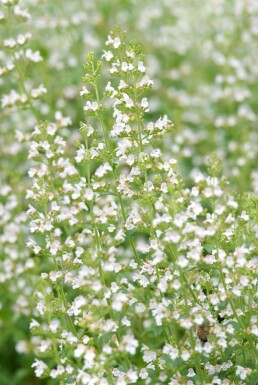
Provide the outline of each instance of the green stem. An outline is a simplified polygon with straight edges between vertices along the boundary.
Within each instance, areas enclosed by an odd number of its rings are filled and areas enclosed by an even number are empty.
[[[61,285],[58,286],[61,299],[65,309],[66,313],[65,315],[69,325],[70,329],[74,336],[76,336],[78,339],[77,333],[75,329],[74,325],[71,318],[67,313],[68,309],[67,301],[66,300],[65,294],[62,283]],[[59,270],[56,258],[53,255],[53,259],[56,272],[59,272]]]
[[[111,167],[112,167],[114,180],[116,191],[121,209],[124,222],[125,222],[127,218],[126,216],[126,212],[122,198],[122,197],[118,189],[117,181],[118,179],[116,172],[116,171],[113,167],[109,159],[109,163]],[[101,128],[105,143],[106,151],[109,152],[109,146],[106,128],[102,116],[98,117],[101,123]],[[133,252],[135,260],[139,265],[140,263],[140,259],[137,252],[134,242],[131,238],[129,238],[129,242]],[[95,91],[96,97],[96,99],[99,106],[100,100],[98,88],[96,81],[93,83]],[[95,70],[93,64],[92,67],[93,73]]]
[[[243,333],[247,332],[245,326],[240,318],[237,313],[235,305],[230,296],[230,294],[226,296],[228,300],[234,315],[239,324],[241,328]],[[246,333],[247,334],[246,336],[249,342],[251,348],[253,352],[253,356],[255,360],[256,363],[257,361],[257,350],[254,344],[251,336],[250,336]],[[221,280],[226,294],[228,292],[223,272],[220,263],[219,265],[219,269]]]
[[[143,147],[141,131],[140,119],[139,115],[138,104],[138,98],[137,91],[136,80],[137,82],[135,75],[133,76],[134,88],[134,103],[136,111],[136,115],[138,131],[138,136],[140,147],[140,152],[143,152]]]
[[[178,264],[177,267],[184,282],[185,282],[186,286],[190,293],[194,301],[200,305],[200,302],[194,292],[192,288],[191,287],[190,283],[189,283],[185,274],[182,269]],[[172,248],[170,244],[169,243],[169,248],[173,262],[176,263],[176,258]]]
[[[194,359],[197,375],[199,376],[201,385],[205,385],[207,384],[204,378],[203,377],[204,374],[200,365],[200,362],[197,354],[194,350],[195,342],[194,344],[194,339],[192,331],[190,331],[190,341],[192,349],[193,349]]]
[[[98,267],[100,279],[103,286],[107,289],[108,289],[107,285],[106,284],[105,277],[103,273],[102,266],[101,251],[101,247],[99,235],[97,227],[95,223],[95,217],[93,209],[93,203],[91,202],[89,206],[90,206],[90,212],[92,224],[94,228],[94,233],[96,245],[96,249],[98,261]],[[88,159],[87,162],[87,179],[88,185],[91,189],[90,163],[90,159]],[[115,321],[116,322],[110,298],[108,298],[107,301],[108,306],[111,319]],[[130,362],[127,356],[126,351],[124,354],[123,353],[126,366],[129,371],[130,367]],[[122,339],[119,330],[116,331],[116,337],[119,345],[120,343],[121,345]],[[87,137],[85,140],[86,148],[88,151],[89,149],[89,145]],[[105,130],[104,123],[102,119],[101,118],[103,135]],[[99,95],[97,91],[97,87],[95,87],[97,99],[99,103]]]
[[[33,105],[31,100],[31,96],[27,90],[25,84],[24,79],[24,75],[20,69],[18,64],[16,67],[18,75],[20,85],[22,90],[26,96],[27,98],[27,102],[34,117],[38,125],[40,122],[38,118],[36,110]]]
[[[52,333],[51,337],[52,345],[53,346],[54,358],[56,362],[56,365],[61,365],[61,361],[59,356],[59,352],[58,351],[56,338],[55,338]],[[63,380],[61,380],[60,385],[65,385]],[[47,319],[48,324],[50,324],[50,319],[48,316]]]

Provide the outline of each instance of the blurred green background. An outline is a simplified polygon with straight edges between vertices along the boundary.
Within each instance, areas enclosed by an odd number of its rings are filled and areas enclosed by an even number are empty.
[[[22,33],[30,33],[31,37],[25,46],[41,53],[43,61],[34,66],[30,64],[24,74],[26,85],[36,87],[43,83],[48,91],[42,100],[34,103],[38,119],[53,121],[57,111],[72,118],[72,125],[66,133],[67,139],[71,144],[71,153],[75,152],[73,143],[79,140],[78,128],[83,116],[83,102],[78,95],[82,85],[83,64],[87,51],[94,50],[101,56],[108,33],[117,24],[128,33],[129,39],[137,39],[142,46],[146,57],[148,73],[155,83],[154,89],[150,94],[150,119],[155,119],[166,113],[174,123],[173,133],[164,145],[163,153],[176,158],[186,183],[190,183],[190,176],[200,170],[205,170],[207,156],[215,152],[223,161],[223,172],[229,179],[232,187],[238,192],[250,191],[258,193],[257,147],[258,53],[258,2],[249,0],[161,0],[157,1],[125,0],[73,0],[25,0],[19,2],[20,9],[27,9],[32,17],[26,22],[18,22],[12,14],[12,8],[0,2],[0,10],[7,21],[3,19],[0,27],[1,38],[0,65],[2,69],[19,49],[12,50],[5,47],[4,40]],[[37,276],[41,268],[36,259],[33,266],[28,266],[29,253],[26,249],[26,243],[29,236],[25,213],[27,208],[26,190],[29,185],[27,174],[29,166],[26,143],[17,143],[17,129],[26,137],[36,122],[29,109],[19,108],[6,109],[2,104],[0,111],[0,258],[0,385],[26,385],[44,383],[35,377],[31,368],[33,360],[33,339],[30,335],[29,324],[33,314],[33,305],[31,301]],[[6,75],[1,72],[0,81],[1,96],[9,94],[12,89],[20,92],[16,75],[11,72]],[[46,384],[55,384],[54,380],[46,380]],[[10,234],[15,234],[13,240]]]

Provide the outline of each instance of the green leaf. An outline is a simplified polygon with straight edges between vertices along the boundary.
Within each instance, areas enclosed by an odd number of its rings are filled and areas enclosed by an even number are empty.
[[[258,385],[258,371],[256,368],[255,372],[254,370],[250,376],[248,376],[247,382],[246,380],[246,385]]]
[[[160,326],[155,326],[152,330],[155,336],[160,336],[163,332],[163,328]]]
[[[113,332],[108,332],[110,333],[103,334],[103,335],[99,337],[98,341],[100,345],[100,346],[102,349],[104,345],[107,344],[115,333]]]

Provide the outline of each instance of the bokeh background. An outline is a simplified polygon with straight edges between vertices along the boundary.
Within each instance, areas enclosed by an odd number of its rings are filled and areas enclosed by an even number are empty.
[[[165,113],[174,123],[173,132],[164,145],[163,152],[177,159],[186,184],[190,184],[193,175],[206,169],[208,155],[215,154],[222,159],[223,173],[229,179],[231,188],[240,193],[247,191],[258,193],[258,136],[257,131],[258,77],[258,0],[120,0],[24,0],[17,4],[22,9],[27,9],[30,15],[22,20],[12,16],[6,0],[1,0],[0,5],[0,86],[2,101],[0,109],[0,292],[0,385],[31,385],[45,382],[35,378],[31,366],[34,357],[33,350],[36,338],[29,335],[29,324],[33,314],[32,298],[37,275],[43,270],[42,264],[30,255],[26,247],[28,236],[26,190],[30,183],[27,174],[30,164],[27,158],[26,136],[31,132],[37,120],[47,120],[71,118],[72,125],[64,131],[70,146],[71,154],[75,153],[75,145],[79,138],[79,124],[83,117],[83,102],[79,95],[82,84],[83,68],[86,53],[94,49],[100,58],[109,32],[116,25],[127,31],[129,38],[138,40],[146,56],[148,74],[156,83],[150,94],[150,119],[156,119]],[[43,84],[48,92],[34,104],[35,117],[29,108],[15,105],[7,108],[2,98],[13,90],[21,92],[15,73],[5,69],[19,49],[28,49],[39,52],[43,60],[34,65],[30,63],[23,74],[26,87],[33,88]],[[28,42],[20,47],[8,48],[3,41],[19,34],[28,34]],[[46,380],[45,384],[52,384],[51,380]]]

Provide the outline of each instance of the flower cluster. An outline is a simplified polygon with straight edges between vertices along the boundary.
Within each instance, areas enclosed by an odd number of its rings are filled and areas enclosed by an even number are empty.
[[[185,187],[176,167],[177,161],[173,158],[164,158],[158,145],[174,126],[166,115],[152,122],[146,122],[149,105],[146,93],[153,83],[146,74],[146,69],[140,47],[135,41],[127,43],[126,35],[117,30],[109,35],[103,57],[107,63],[111,78],[102,92],[100,85],[103,62],[95,60],[94,53],[89,53],[85,66],[86,73],[81,94],[85,102],[84,110],[86,118],[80,128],[83,141],[79,146],[73,162],[67,155],[62,129],[56,122],[38,125],[32,134],[29,155],[37,164],[29,172],[34,184],[27,192],[27,197],[33,202],[28,211],[31,232],[36,235],[27,244],[41,258],[44,268],[35,294],[36,314],[30,325],[38,357],[33,364],[37,376],[49,376],[60,383],[105,384],[128,384],[135,383],[158,384],[241,384],[256,373],[257,355],[256,347],[257,331],[256,303],[251,300],[256,294],[257,280],[252,272],[257,270],[256,246],[257,228],[254,221],[252,205],[244,207],[241,199],[230,192],[226,180],[220,177],[220,161],[214,157],[209,160],[208,177],[200,172],[192,173],[192,187]]]
[[[1,248],[0,283],[3,294],[0,301],[0,357],[1,365],[0,382],[4,384],[117,385],[136,384],[165,385],[255,385],[258,377],[257,366],[258,331],[257,322],[257,250],[258,246],[257,195],[258,190],[256,113],[257,85],[257,30],[258,8],[256,0],[211,0],[207,2],[164,0],[145,2],[107,0],[80,2],[41,0],[0,0],[0,25],[2,40],[0,48],[0,145],[0,244]],[[119,22],[133,36],[140,36],[143,49],[118,28],[109,33],[105,44],[101,44],[109,26]],[[82,68],[85,52],[89,50],[84,68],[85,74],[81,85]]]
[[[32,359],[28,325],[33,307],[31,300],[35,286],[38,265],[33,256],[26,247],[26,239],[29,232],[26,211],[25,193],[28,186],[27,169],[27,145],[21,137],[26,138],[27,129],[36,123],[32,114],[33,104],[32,99],[36,99],[46,91],[42,84],[36,89],[26,78],[31,68],[33,52],[28,46],[31,42],[31,34],[27,32],[25,21],[30,19],[30,14],[25,8],[17,6],[16,1],[0,1],[1,42],[0,55],[0,86],[1,90],[0,115],[0,143],[1,147],[0,164],[0,241],[1,256],[0,271],[1,298],[0,303],[1,349],[1,382],[6,382],[9,377],[9,369],[12,365],[12,375],[14,371],[13,361],[22,368],[23,354],[29,354],[29,366]],[[16,382],[16,373],[12,381]]]

